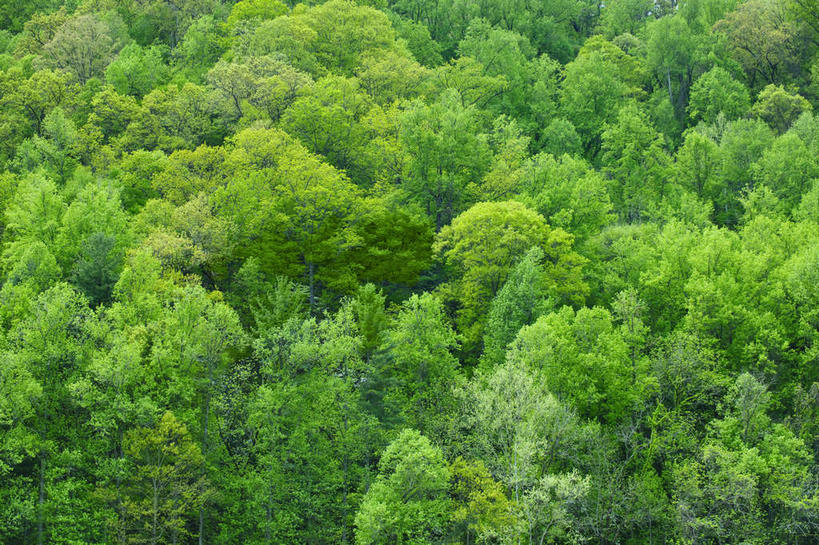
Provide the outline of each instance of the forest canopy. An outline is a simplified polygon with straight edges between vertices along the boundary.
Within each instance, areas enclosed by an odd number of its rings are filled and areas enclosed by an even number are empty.
[[[486,545],[807,545],[819,542],[819,9],[817,0],[493,0],[0,0],[0,543],[22,545],[240,544]]]

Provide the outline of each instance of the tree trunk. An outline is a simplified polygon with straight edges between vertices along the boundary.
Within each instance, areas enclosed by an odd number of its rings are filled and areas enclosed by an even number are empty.
[[[210,390],[212,386],[212,368],[209,368],[208,389],[205,396],[205,402],[203,410],[203,427],[202,450],[202,454],[204,461],[202,470],[202,474],[206,477],[207,469],[208,435],[209,416]],[[198,541],[198,545],[203,545],[204,541],[204,504],[199,508]]]
[[[151,541],[152,545],[156,545],[158,542],[158,484],[155,478],[153,481],[153,493],[152,504],[153,508],[152,533],[152,539]]]
[[[315,271],[315,267],[314,263],[310,262],[308,264],[309,297],[309,302],[311,314],[313,314],[315,310],[315,288],[314,283]]]
[[[44,514],[45,492],[45,474],[46,468],[45,453],[41,451],[40,456],[39,486],[37,520],[37,541],[38,545],[42,545],[44,538]]]

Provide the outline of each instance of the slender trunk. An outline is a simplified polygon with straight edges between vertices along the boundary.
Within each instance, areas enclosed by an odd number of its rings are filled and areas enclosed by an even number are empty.
[[[152,531],[152,539],[151,541],[152,545],[156,545],[158,542],[158,484],[155,478],[153,481],[153,496],[152,501],[153,510]]]
[[[45,453],[41,451],[40,456],[39,486],[37,520],[37,539],[38,545],[42,545],[44,538],[44,514],[45,492],[45,476],[46,468]]]
[[[270,526],[272,522],[272,505],[268,504],[266,511],[265,541],[269,544],[271,543],[271,537]]]
[[[309,302],[310,306],[311,314],[315,311],[315,288],[314,284],[315,270],[315,265],[311,261],[308,265],[309,294]]]
[[[116,510],[120,518],[119,528],[117,529],[118,533],[118,539],[119,543],[123,544],[126,542],[125,531],[126,522],[125,521],[126,514],[123,501],[122,502],[120,464],[118,464],[115,480],[115,484],[117,493],[116,506],[117,504]],[[117,458],[121,461],[123,457],[123,431],[120,425],[118,433]]]
[[[210,398],[210,390],[212,382],[212,369],[209,370],[208,391],[205,396],[205,402],[203,410],[203,429],[202,450],[202,454],[205,461],[203,465],[202,473],[206,478],[207,466],[208,440],[209,410]],[[199,508],[198,544],[203,545],[204,541],[204,504]]]
[[[673,97],[671,79],[670,74],[670,70],[667,69],[666,77],[669,96],[670,102],[672,106],[674,105],[674,101]]]
[[[343,491],[342,512],[345,518],[342,528],[342,537],[341,542],[344,544],[348,543],[347,531],[348,509],[348,490],[349,468],[349,453],[345,447],[343,457]],[[345,410],[343,419],[345,438],[348,430],[348,416],[346,410]]]
[[[273,502],[273,497],[274,491],[271,479],[271,485],[268,490],[269,493],[268,498],[268,504],[266,510],[266,520],[265,533],[266,543],[270,544],[272,545],[271,526],[272,522]],[[268,470],[272,472],[272,466]]]

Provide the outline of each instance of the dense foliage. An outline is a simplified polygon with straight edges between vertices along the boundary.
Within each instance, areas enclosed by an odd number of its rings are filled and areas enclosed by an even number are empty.
[[[354,544],[358,545],[547,544],[805,545],[819,542],[819,112],[819,4],[814,0],[314,0],[0,0],[0,544]]]

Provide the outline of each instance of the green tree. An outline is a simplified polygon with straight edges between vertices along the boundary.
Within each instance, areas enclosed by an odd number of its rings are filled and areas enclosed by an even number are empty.
[[[431,444],[427,438],[413,430],[404,430],[385,450],[379,462],[379,474],[364,497],[356,515],[356,543],[362,545],[395,543],[399,544],[412,543],[423,544],[442,543],[447,534],[451,508],[447,493],[450,472],[440,450]]]
[[[576,312],[565,306],[557,312],[543,316],[530,326],[523,327],[511,348],[509,358],[523,362],[538,370],[549,391],[571,401],[582,416],[595,417],[612,422],[625,417],[633,404],[639,401],[646,373],[645,368],[634,369],[630,357],[630,349],[622,333],[615,327],[613,318],[607,310],[597,307],[591,309],[584,308]]]
[[[543,249],[534,246],[514,268],[498,293],[492,300],[486,319],[486,330],[483,341],[483,351],[480,364],[483,369],[487,370],[501,363],[505,360],[507,346],[513,341],[522,327],[532,323],[547,310],[550,302],[547,298],[546,282],[545,274],[540,262],[544,257]]]
[[[677,150],[674,168],[675,177],[683,188],[694,193],[700,198],[715,198],[720,184],[721,177],[720,173],[721,163],[720,148],[711,138],[696,131],[687,131],[682,146]]]
[[[76,413],[64,409],[71,406],[68,386],[81,371],[86,341],[84,328],[90,316],[85,300],[67,284],[59,283],[37,296],[27,317],[16,324],[12,332],[16,341],[12,347],[20,364],[29,371],[43,393],[34,405],[35,419],[32,423],[36,438],[30,448],[34,458],[29,465],[31,493],[37,508],[33,511],[32,530],[39,544],[66,531],[72,536],[88,530],[82,517],[74,517],[74,529],[71,529],[72,503],[61,501],[72,485],[77,485],[76,479],[64,480],[60,476],[74,464],[72,449],[80,431],[75,420]],[[84,490],[76,490],[76,495],[84,495]]]
[[[234,136],[230,161],[235,169],[231,180],[214,195],[215,206],[236,225],[241,237],[239,244],[242,256],[257,256],[264,266],[295,278],[301,278],[308,287],[311,310],[316,310],[321,289],[326,288],[338,292],[349,292],[356,283],[356,268],[349,258],[349,250],[359,243],[351,223],[359,214],[360,192],[342,173],[321,162],[290,136],[279,130],[247,129]],[[267,252],[270,247],[277,247],[277,253]]]
[[[692,86],[688,109],[689,116],[694,121],[702,120],[706,123],[713,123],[721,112],[729,121],[739,118],[747,112],[750,107],[750,98],[747,88],[740,82],[735,80],[728,71],[720,67],[716,66],[699,77]]]
[[[627,86],[618,76],[617,71],[610,61],[606,60],[600,52],[592,52],[591,54],[578,57],[566,66],[561,95],[561,110],[573,123],[581,137],[586,154],[592,158],[597,153],[604,124],[613,121],[623,103],[628,92]]]
[[[461,379],[459,363],[453,353],[458,347],[457,337],[447,322],[442,303],[431,294],[413,295],[405,302],[390,328],[382,333],[380,365],[384,366],[392,385],[383,395],[385,404],[398,414],[407,426],[411,426],[434,438],[445,438],[450,424],[447,419],[452,415],[457,402],[454,391]]]
[[[122,256],[116,249],[116,239],[112,236],[105,233],[99,232],[89,236],[85,240],[72,270],[72,281],[86,296],[92,306],[110,302],[113,288],[119,277],[122,261]]]
[[[43,46],[43,56],[47,65],[70,72],[83,84],[91,78],[102,76],[105,69],[121,46],[113,35],[111,25],[93,15],[78,15],[67,20],[54,34],[51,40]]]
[[[796,31],[793,24],[785,15],[786,4],[769,0],[755,0],[739,3],[714,26],[714,30],[726,34],[729,51],[745,72],[749,85],[753,89],[758,89],[766,84],[780,84],[786,81],[787,76],[798,62],[798,41]]]
[[[715,219],[718,224],[734,225],[737,221],[739,214],[737,194],[752,183],[752,165],[773,142],[774,136],[770,129],[760,120],[738,120],[728,124],[720,141],[720,154],[722,158],[721,172],[722,176],[714,198],[715,210]]]
[[[781,85],[770,84],[761,91],[751,111],[755,115],[766,122],[772,128],[780,134],[784,133],[803,112],[809,112],[812,108],[810,103],[800,95],[788,93]]]
[[[105,71],[105,80],[115,88],[118,93],[125,95],[131,95],[139,98],[144,96],[156,87],[165,83],[169,77],[169,70],[163,59],[163,50],[155,45],[149,48],[141,48],[138,44],[132,43],[120,50],[116,59],[109,64]]]
[[[373,175],[368,172],[370,165],[361,163],[367,159],[363,149],[372,137],[372,133],[368,128],[364,118],[370,115],[376,115],[372,104],[360,90],[357,80],[330,76],[319,80],[311,87],[303,89],[300,95],[286,111],[282,119],[282,126],[290,134],[300,139],[311,152],[322,155],[338,169],[346,171],[353,180],[363,185],[371,183]]]
[[[764,185],[772,190],[785,204],[787,209],[793,209],[809,188],[812,179],[819,177],[819,167],[814,156],[796,134],[788,133],[776,139],[770,148],[764,151],[757,163],[752,167],[755,181]]]
[[[626,106],[618,113],[616,123],[607,126],[601,137],[602,141],[602,162],[605,170],[613,179],[610,192],[616,210],[621,218],[630,221],[636,220],[645,215],[650,215],[671,192],[671,188],[667,187],[667,170],[671,161],[663,148],[662,135],[656,132],[645,115],[633,103]]]
[[[5,243],[2,259],[7,263],[17,263],[29,245],[38,241],[48,246],[55,247],[63,215],[67,207],[53,183],[38,176],[33,176],[21,181],[14,197],[5,210],[6,228],[4,233]]]
[[[124,510],[127,521],[129,541],[154,545],[177,542],[189,535],[188,524],[196,509],[205,502],[210,492],[209,486],[202,476],[203,457],[184,424],[178,421],[172,412],[165,412],[158,420],[155,427],[134,429],[125,435],[125,454],[130,465],[125,486]]]
[[[224,303],[210,301],[203,289],[190,287],[183,290],[178,294],[172,311],[167,313],[163,325],[164,334],[153,344],[152,361],[156,375],[154,379],[162,396],[170,406],[181,402],[182,407],[193,412],[198,408],[198,419],[186,412],[179,415],[196,423],[196,433],[199,437],[200,452],[206,462],[211,462],[214,431],[212,421],[212,401],[217,383],[229,364],[231,351],[241,349],[245,339],[237,314]],[[205,504],[199,508],[198,533],[202,540],[206,539],[205,517]],[[207,466],[202,466],[203,477],[207,479]]]
[[[648,39],[646,44],[648,64],[665,88],[678,119],[684,119],[685,107],[689,100],[689,93],[693,82],[705,64],[702,39],[691,31],[685,18],[679,15],[671,15],[657,19],[647,27]]]
[[[287,6],[279,0],[241,0],[234,4],[227,19],[227,24],[231,27],[236,27],[240,22],[250,20],[264,20],[273,19],[288,12]]]
[[[479,460],[470,462],[458,457],[450,466],[451,477],[450,492],[453,503],[452,520],[454,524],[453,533],[465,545],[476,542],[486,542],[499,539],[509,535],[517,522],[513,514],[513,505],[506,496],[501,484],[494,480],[484,463]]]
[[[573,237],[561,229],[551,229],[540,215],[515,200],[498,203],[479,203],[459,216],[436,236],[435,250],[449,269],[451,282],[443,287],[445,295],[459,304],[458,323],[467,343],[467,350],[473,351],[483,334],[484,316],[492,299],[497,295],[515,264],[534,246],[543,248],[546,255],[546,284],[550,293],[568,300],[582,299],[586,289],[579,272],[584,260],[572,250]]]
[[[402,187],[413,200],[423,207],[439,231],[463,210],[468,201],[466,190],[468,183],[482,177],[490,164],[490,152],[486,135],[481,133],[477,110],[473,107],[464,107],[461,95],[454,91],[447,91],[433,104],[429,106],[417,101],[408,109],[402,121],[401,142],[409,156],[408,173]]]

